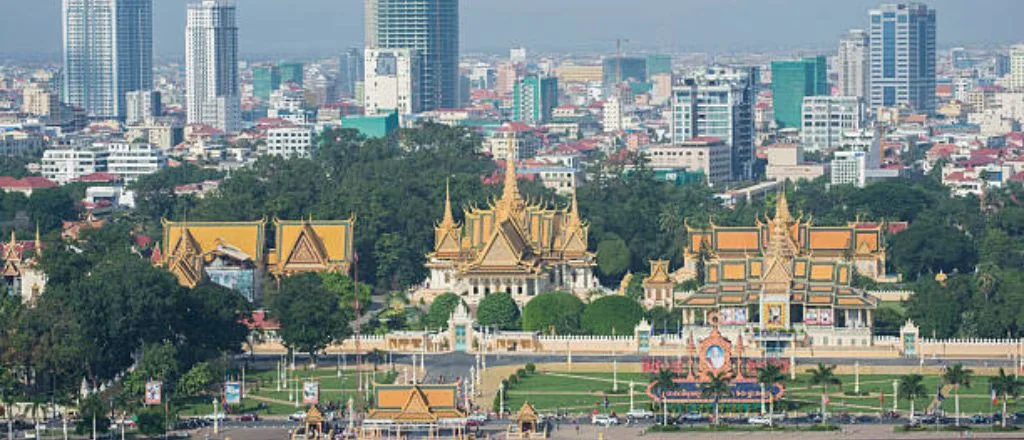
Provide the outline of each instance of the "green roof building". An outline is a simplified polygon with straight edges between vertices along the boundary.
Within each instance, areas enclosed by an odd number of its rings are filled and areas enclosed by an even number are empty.
[[[771,62],[774,117],[778,128],[799,128],[801,124],[801,111],[804,97],[830,95],[827,72],[827,61],[825,56],[818,56],[799,60]]]
[[[345,116],[341,118],[341,127],[355,129],[361,134],[369,138],[379,138],[386,137],[396,131],[399,127],[398,112],[393,112],[386,115],[374,116]]]

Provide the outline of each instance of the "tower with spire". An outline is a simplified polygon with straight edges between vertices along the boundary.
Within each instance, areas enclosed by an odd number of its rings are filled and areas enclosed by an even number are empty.
[[[515,160],[507,159],[504,166],[503,186],[500,197],[488,201],[485,208],[471,205],[463,210],[461,221],[457,221],[452,206],[451,186],[446,182],[442,217],[434,226],[435,241],[426,265],[430,272],[429,277],[414,295],[428,303],[441,293],[452,292],[463,296],[468,303],[474,304],[490,293],[507,292],[522,305],[538,294],[558,289],[573,292],[582,296],[599,287],[592,270],[596,263],[594,254],[587,249],[589,226],[581,215],[575,192],[568,206],[558,207],[554,203],[534,200],[523,196],[518,185]]]

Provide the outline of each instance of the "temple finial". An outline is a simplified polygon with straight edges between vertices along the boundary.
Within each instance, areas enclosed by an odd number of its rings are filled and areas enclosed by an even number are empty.
[[[450,194],[450,183],[449,179],[446,179],[446,185],[445,204],[443,217],[441,225],[446,226],[451,226],[455,224],[454,218],[451,205]]]
[[[506,159],[506,167],[502,200],[512,200],[520,197],[516,173],[516,166],[514,156],[510,153]]]
[[[37,256],[42,254],[42,247],[39,223],[37,221],[35,236],[35,251]]]
[[[788,202],[786,195],[785,187],[783,186],[779,193],[776,205],[775,220],[782,220],[787,221],[791,220],[789,207]]]

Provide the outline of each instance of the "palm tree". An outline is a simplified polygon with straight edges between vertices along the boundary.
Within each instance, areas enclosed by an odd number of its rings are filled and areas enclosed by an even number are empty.
[[[910,420],[913,420],[915,411],[914,407],[915,399],[925,396],[926,392],[924,385],[922,384],[923,378],[920,374],[910,374],[902,376],[899,380],[898,390],[901,397],[910,401]]]
[[[962,364],[956,364],[947,368],[943,376],[944,383],[953,387],[954,393],[954,401],[956,418],[955,422],[958,427],[960,424],[960,410],[959,391],[961,386],[970,387],[973,373],[973,370],[965,368]]]
[[[668,424],[667,415],[667,403],[664,397],[664,392],[676,386],[674,380],[676,376],[675,372],[668,368],[663,368],[658,371],[658,373],[654,374],[652,378],[658,388],[660,388],[663,392],[661,401],[663,416],[663,424]]]
[[[764,386],[764,389],[770,393],[771,387],[775,384],[783,382],[786,380],[785,374],[783,374],[780,366],[774,363],[766,363],[763,367],[757,368],[757,381]],[[774,393],[769,398],[769,414],[774,415]],[[762,411],[763,409],[763,402],[764,396],[762,393]],[[768,419],[773,421],[773,418]]]
[[[822,388],[822,405],[821,412],[823,424],[826,420],[826,416],[827,412],[825,396],[827,396],[827,390],[829,385],[835,385],[840,386],[843,382],[835,375],[834,371],[836,367],[835,365],[827,366],[823,363],[819,363],[816,368],[805,370],[811,375],[810,382],[811,385],[820,385]]]
[[[701,386],[701,394],[702,398],[709,398],[713,399],[714,407],[714,424],[719,425],[719,401],[721,397],[727,397],[732,395],[729,385],[730,377],[724,372],[709,374],[709,380]]]
[[[1021,394],[1022,382],[1012,376],[1008,376],[1001,367],[997,376],[993,376],[989,378],[990,385],[992,389],[997,395],[1001,395],[1003,400],[1002,405],[1002,419],[1001,424],[1005,429],[1006,425],[1007,399],[1011,396],[1015,398]]]

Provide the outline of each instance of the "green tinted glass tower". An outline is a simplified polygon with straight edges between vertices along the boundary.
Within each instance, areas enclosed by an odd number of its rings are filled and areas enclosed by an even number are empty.
[[[279,63],[278,68],[281,83],[291,82],[299,86],[303,86],[303,64],[299,63]]]
[[[537,75],[529,75],[517,82],[514,88],[514,120],[533,125],[546,123],[551,119],[552,111],[558,104],[558,87],[556,78]]]
[[[281,80],[279,73],[276,67],[272,66],[258,67],[253,70],[253,92],[254,96],[264,101],[269,100],[271,93],[280,86]]]
[[[646,63],[647,77],[649,78],[655,75],[662,74],[672,74],[672,56],[663,54],[651,54],[646,57]]]
[[[790,61],[777,61],[771,63],[774,116],[778,128],[799,128],[801,123],[801,113],[803,98],[809,96],[818,96],[830,94],[827,73],[827,61],[825,56],[819,56]]]

